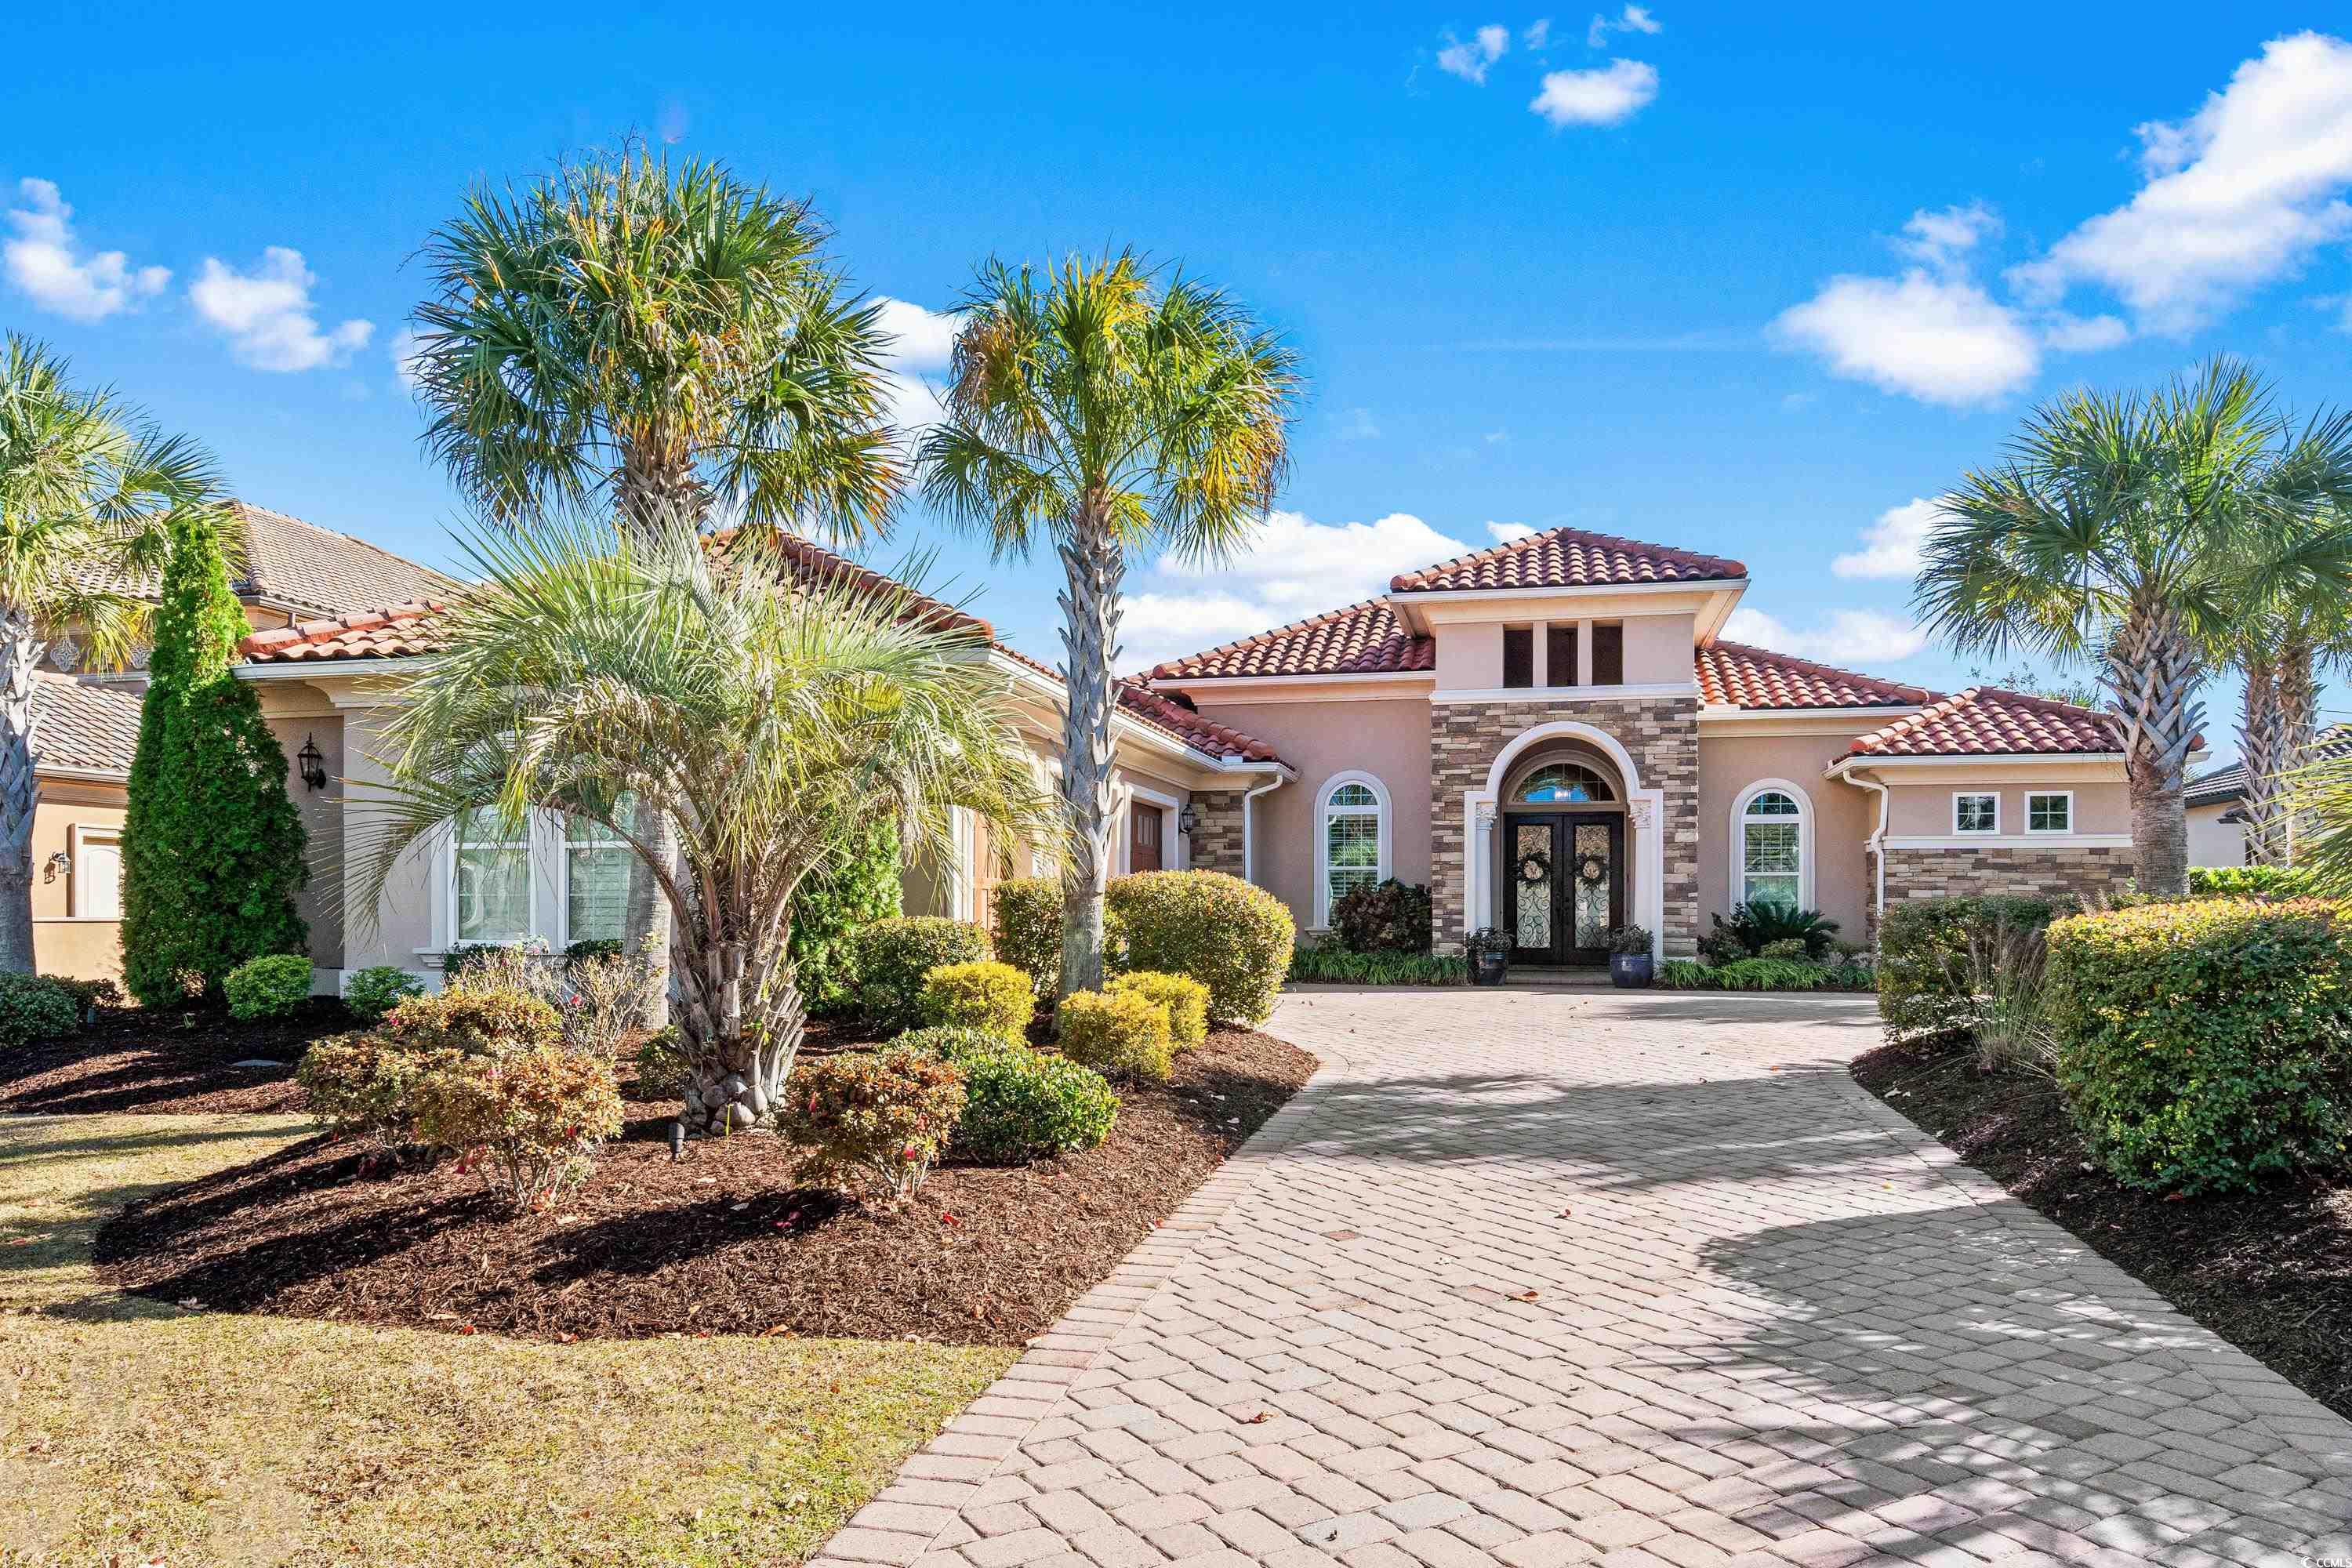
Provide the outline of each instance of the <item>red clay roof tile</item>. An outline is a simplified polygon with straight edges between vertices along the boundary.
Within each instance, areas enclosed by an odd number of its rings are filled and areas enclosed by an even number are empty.
[[[1557,528],[1392,578],[1391,593],[1587,587],[1658,583],[1737,580],[1748,575],[1742,563],[1570,528]]]
[[[1372,600],[1312,617],[1179,659],[1163,662],[1149,672],[1153,679],[1214,679],[1242,677],[1423,672],[1434,669],[1434,641],[1409,631],[1386,600]]]
[[[1888,681],[1755,647],[1720,640],[1696,652],[1696,669],[1702,698],[1706,703],[1753,709],[1788,709],[1923,705],[1938,700],[1941,694],[1918,687]]]
[[[1847,752],[1859,756],[1937,756],[2114,753],[2121,748],[2111,720],[2096,710],[1992,687],[1971,688],[1851,742]]]

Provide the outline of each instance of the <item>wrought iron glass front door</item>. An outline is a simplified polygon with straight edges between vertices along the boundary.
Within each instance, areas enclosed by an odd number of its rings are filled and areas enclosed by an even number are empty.
[[[1514,815],[1507,819],[1504,875],[1506,926],[1511,936],[1514,962],[1542,964],[1598,964],[1607,962],[1607,933],[1624,922],[1623,819],[1616,815]]]

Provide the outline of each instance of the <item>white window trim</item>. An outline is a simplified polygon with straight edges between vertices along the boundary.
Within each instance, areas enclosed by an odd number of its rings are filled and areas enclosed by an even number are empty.
[[[560,816],[556,820],[556,852],[560,860],[554,921],[559,935],[550,944],[560,951],[576,940],[570,926],[572,869],[574,850],[595,849],[629,849],[627,841],[618,837],[572,839]],[[601,833],[611,834],[613,830],[599,824],[588,824]],[[625,929],[623,937],[624,946],[628,945]],[[634,876],[634,855],[631,870]]]
[[[559,855],[562,842],[561,820],[533,807],[527,813],[524,837],[514,841],[523,846],[530,882],[529,929],[516,936],[498,938],[466,938],[459,936],[457,870],[461,829],[457,821],[451,820],[437,858],[440,911],[436,949],[417,951],[422,954],[484,944],[499,945],[539,939],[559,947],[551,933],[560,929],[565,918],[560,899],[552,909],[542,904],[542,891],[551,883],[561,892],[563,870],[557,868],[551,878],[548,862],[551,821]]]
[[[1315,929],[1328,930],[1330,922],[1330,892],[1328,881],[1328,828],[1333,814],[1329,802],[1336,790],[1349,784],[1363,784],[1374,795],[1378,862],[1377,881],[1390,879],[1392,811],[1389,792],[1381,780],[1365,772],[1351,770],[1330,775],[1318,788],[1314,816]],[[1351,808],[1337,815],[1352,816],[1368,815],[1360,808]]]
[[[69,920],[118,923],[121,915],[103,916],[89,914],[86,908],[88,882],[85,873],[84,847],[89,839],[110,840],[114,846],[120,865],[122,835],[121,826],[105,826],[78,822],[70,825],[68,834],[70,863],[68,869]],[[118,874],[117,899],[120,909],[121,879]]]
[[[1952,792],[1949,821],[1954,837],[1978,839],[2000,836],[2001,800],[2000,791],[1968,790]],[[1993,802],[1993,820],[1990,829],[1973,829],[1962,827],[1960,821],[1960,802],[1965,799],[1971,800],[1989,798]]]
[[[1175,796],[1139,784],[1129,784],[1129,818],[1139,809],[1151,808],[1160,817],[1160,847],[1162,869],[1183,869],[1189,868],[1189,857],[1175,818],[1182,805]],[[1130,819],[1120,824],[1118,858],[1123,874],[1132,874],[1133,825]]]
[[[2074,792],[2071,790],[2032,790],[2025,794],[2023,803],[2024,817],[2022,826],[2027,834],[2037,837],[2072,836],[2074,830],[2075,816]],[[2033,805],[2036,799],[2063,798],[2066,803],[2066,826],[2060,828],[2035,828],[2032,825]]]
[[[1776,778],[1753,781],[1735,797],[1730,812],[1729,849],[1731,889],[1735,904],[1745,900],[1747,882],[1745,864],[1745,829],[1748,806],[1757,796],[1768,793],[1787,794],[1797,805],[1800,834],[1800,909],[1816,909],[1814,870],[1814,811],[1809,794],[1795,782]]]

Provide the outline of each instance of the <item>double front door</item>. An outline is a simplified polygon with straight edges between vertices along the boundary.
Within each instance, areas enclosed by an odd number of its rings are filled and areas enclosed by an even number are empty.
[[[1503,877],[1505,925],[1511,938],[1514,962],[1544,964],[1599,964],[1606,962],[1608,932],[1624,923],[1623,816],[1617,814],[1513,814],[1505,820]]]

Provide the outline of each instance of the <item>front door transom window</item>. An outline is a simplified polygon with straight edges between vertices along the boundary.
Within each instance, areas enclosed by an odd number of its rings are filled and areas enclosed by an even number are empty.
[[[1549,763],[1528,774],[1513,799],[1519,804],[1578,804],[1612,801],[1614,795],[1608,782],[1594,770],[1576,763]]]

